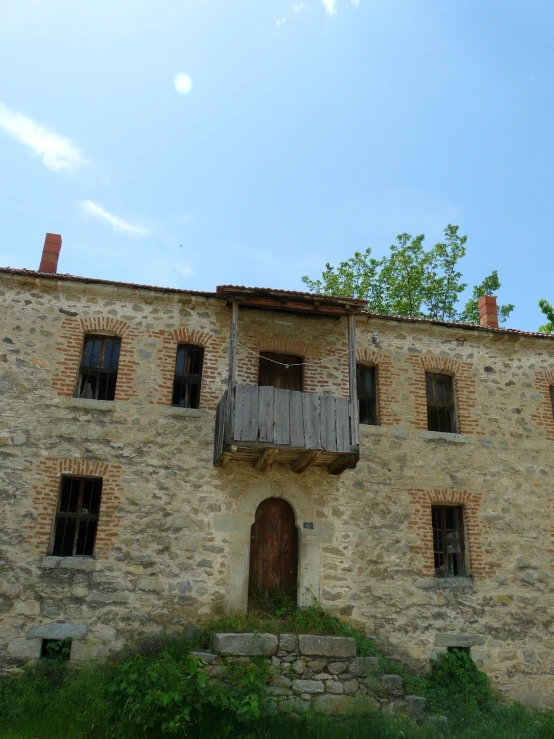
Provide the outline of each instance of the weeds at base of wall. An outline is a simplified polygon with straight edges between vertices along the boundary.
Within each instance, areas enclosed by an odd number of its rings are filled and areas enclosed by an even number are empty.
[[[194,639],[163,640],[145,654],[122,655],[115,659],[75,666],[63,660],[43,659],[19,676],[0,680],[0,736],[5,739],[115,739],[176,737],[252,739],[412,739],[437,739],[441,738],[486,739],[497,737],[508,739],[554,739],[554,714],[540,714],[529,711],[516,704],[501,704],[488,685],[487,679],[465,653],[455,652],[444,655],[435,664],[427,677],[410,676],[419,683],[417,693],[425,696],[434,711],[449,716],[449,724],[418,726],[404,719],[379,712],[360,717],[335,719],[310,713],[300,717],[268,715],[264,688],[269,678],[267,659],[251,660],[247,665],[232,665],[230,688],[212,683],[201,670],[202,662],[190,652],[205,645],[212,631],[233,628],[231,619],[214,621]],[[379,656],[381,672],[391,672],[395,666],[406,682],[410,674],[377,653],[372,642],[318,607],[298,611],[288,623],[298,630],[318,628],[328,634],[354,636],[361,651]],[[251,620],[234,618],[234,627],[241,626],[251,629]],[[282,634],[284,630],[282,618],[277,625]]]

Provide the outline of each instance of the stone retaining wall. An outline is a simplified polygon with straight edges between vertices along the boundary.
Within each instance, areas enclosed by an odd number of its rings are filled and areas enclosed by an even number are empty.
[[[248,664],[253,657],[266,658],[273,676],[266,690],[278,709],[301,712],[311,708],[318,712],[342,715],[379,710],[404,714],[416,719],[422,719],[426,700],[417,696],[405,695],[402,677],[393,674],[377,675],[378,659],[370,656],[357,657],[355,639],[345,637],[285,634],[219,633],[213,636],[209,652],[195,652],[206,664],[205,671],[212,679],[226,681],[230,665]]]

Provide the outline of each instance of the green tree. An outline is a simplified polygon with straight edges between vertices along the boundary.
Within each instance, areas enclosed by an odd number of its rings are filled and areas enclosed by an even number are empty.
[[[540,299],[538,304],[542,312],[547,318],[547,323],[539,327],[539,332],[544,333],[554,333],[554,308],[546,299]]]
[[[491,295],[501,287],[496,270],[473,289],[472,295],[463,308],[459,308],[460,296],[467,287],[458,268],[458,262],[465,256],[467,236],[459,234],[459,227],[449,224],[444,231],[445,239],[428,250],[424,248],[424,234],[413,237],[406,233],[400,234],[390,249],[389,254],[378,260],[371,256],[371,247],[362,252],[356,252],[352,257],[335,267],[328,262],[320,279],[312,280],[307,275],[301,278],[311,292],[332,295],[353,297],[367,300],[369,310],[379,313],[474,323],[479,324],[478,298],[484,295]],[[510,304],[499,306],[499,321],[504,322],[515,306]]]

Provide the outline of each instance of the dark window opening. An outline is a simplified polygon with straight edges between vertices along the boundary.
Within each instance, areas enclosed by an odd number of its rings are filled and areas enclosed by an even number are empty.
[[[89,556],[93,554],[98,522],[102,487],[102,480],[97,478],[62,477],[59,504],[55,522],[54,541],[52,551],[52,556]]]
[[[359,422],[363,424],[374,425],[378,424],[377,404],[376,367],[357,365],[356,369],[357,375],[357,390],[359,406]]]
[[[259,378],[258,382],[259,386],[271,386],[275,388],[290,390],[302,391],[303,387],[303,361],[302,357],[290,354],[282,354],[270,352],[261,352],[259,358]]]
[[[470,649],[470,647],[460,646],[450,646],[446,648],[449,653],[459,652],[463,652],[469,655],[471,654]]]
[[[435,431],[453,433],[457,433],[457,427],[453,378],[447,375],[427,373],[426,378],[427,406],[428,414],[428,430]]]
[[[554,416],[554,386],[551,386],[550,388],[550,392],[551,402],[553,414]]]
[[[75,396],[81,398],[113,401],[115,396],[121,342],[120,339],[95,336],[87,336],[85,339],[78,383],[76,389]]]
[[[463,510],[461,506],[432,506],[432,517],[433,539],[435,573],[436,577],[465,576],[464,538],[463,523]]]
[[[199,409],[204,351],[204,349],[195,345],[185,344],[178,346],[173,388],[172,405],[178,407]]]
[[[41,646],[41,658],[60,661],[68,661],[70,658],[72,638],[68,638],[64,639],[43,639]]]

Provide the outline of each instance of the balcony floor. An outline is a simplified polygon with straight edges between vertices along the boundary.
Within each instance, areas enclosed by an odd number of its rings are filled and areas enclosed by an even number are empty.
[[[355,467],[359,458],[359,454],[305,449],[286,447],[265,446],[261,443],[255,446],[231,445],[226,446],[216,463],[218,466],[225,467],[232,461],[247,462],[253,465],[257,470],[264,471],[268,469],[274,464],[283,464],[290,465],[295,473],[301,474],[311,467],[327,467],[330,474],[339,475],[344,471]]]

